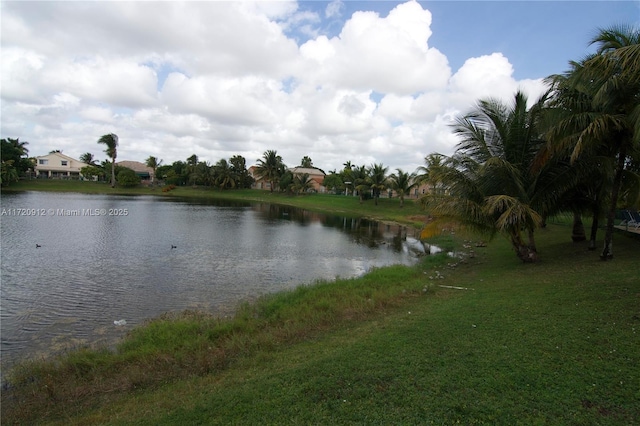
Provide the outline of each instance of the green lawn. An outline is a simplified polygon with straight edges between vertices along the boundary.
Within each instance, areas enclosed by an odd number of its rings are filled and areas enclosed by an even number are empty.
[[[399,199],[380,198],[377,206],[373,200],[367,200],[360,204],[358,197],[322,194],[312,194],[301,196],[295,196],[279,193],[273,193],[263,190],[216,190],[209,187],[193,187],[189,186],[177,187],[173,190],[168,192],[163,192],[161,187],[111,188],[107,183],[88,182],[65,180],[25,180],[13,184],[8,188],[2,188],[3,191],[38,191],[75,192],[93,194],[133,195],[150,195],[162,197],[182,197],[191,198],[235,200],[286,205],[303,208],[309,210],[354,217],[369,217],[379,220],[396,222],[421,227],[424,223],[424,217],[425,213],[414,200],[405,199],[405,205],[401,209]]]
[[[321,283],[274,295],[240,306],[235,318],[219,319],[188,312],[176,318],[162,318],[134,331],[115,353],[90,350],[80,351],[62,359],[29,365],[15,374],[9,389],[2,392],[2,424],[118,425],[235,424],[375,424],[626,425],[640,424],[640,241],[621,232],[614,235],[614,260],[602,263],[597,252],[586,251],[586,245],[571,243],[571,226],[559,222],[537,232],[541,263],[521,264],[505,239],[499,237],[484,247],[475,247],[477,238],[460,234],[441,236],[439,243],[466,253],[463,262],[443,255],[425,257],[418,267],[397,266],[378,269],[361,278]]]

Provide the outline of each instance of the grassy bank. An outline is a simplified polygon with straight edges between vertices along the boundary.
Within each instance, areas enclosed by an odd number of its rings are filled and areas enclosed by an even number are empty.
[[[519,264],[507,243],[500,238],[481,249],[457,236],[441,237],[440,243],[449,248],[467,246],[465,261],[459,262],[445,256],[426,257],[419,266],[381,268],[362,278],[323,283],[265,297],[254,304],[241,306],[235,318],[219,319],[191,311],[174,318],[161,318],[131,333],[115,352],[83,350],[57,360],[29,365],[17,373],[2,394],[2,424],[167,424],[485,424],[637,424],[640,420],[640,282],[637,258],[640,243],[617,233],[615,260],[599,262],[597,252],[588,252],[584,245],[571,243],[569,226],[553,225],[539,233],[542,262],[532,265]]]
[[[260,190],[231,190],[223,191],[205,187],[194,187],[188,186],[178,187],[168,192],[163,192],[161,187],[150,187],[142,186],[131,188],[111,188],[107,183],[88,182],[61,180],[25,180],[13,184],[8,188],[3,188],[3,192],[12,191],[33,191],[72,192],[92,194],[131,195],[151,195],[161,197],[173,197],[207,199],[231,200],[277,204],[302,208],[312,211],[322,212],[353,217],[366,217],[382,221],[390,221],[420,227],[424,225],[425,213],[414,200],[406,199],[404,207],[400,208],[400,203],[399,199],[380,198],[377,206],[372,199],[360,204],[358,197],[323,194],[312,194],[301,196],[297,196]]]

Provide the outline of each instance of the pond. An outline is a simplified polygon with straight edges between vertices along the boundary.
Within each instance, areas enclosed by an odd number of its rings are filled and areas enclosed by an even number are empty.
[[[111,344],[133,327],[165,312],[199,308],[221,316],[231,313],[239,301],[255,299],[261,295],[312,283],[316,280],[355,277],[379,266],[415,263],[422,249],[413,229],[365,220],[319,214],[293,208],[273,205],[173,199],[149,196],[116,196],[67,193],[23,192],[2,194],[1,217],[1,350],[4,367],[19,358],[40,356],[90,343]]]

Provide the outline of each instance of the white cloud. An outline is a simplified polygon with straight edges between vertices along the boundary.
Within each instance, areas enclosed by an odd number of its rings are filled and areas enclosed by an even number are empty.
[[[332,0],[327,6],[325,10],[325,17],[330,18],[334,18],[338,17],[338,18],[342,16],[342,12],[345,6],[342,0]]]
[[[363,10],[348,17],[334,37],[318,35],[326,17],[334,24],[346,8],[340,0],[334,1],[320,11],[301,10],[296,2],[42,2],[35,8],[27,2],[3,2],[1,67],[2,137],[18,137],[29,142],[30,153],[37,156],[58,148],[75,157],[90,151],[101,159],[105,156],[96,141],[102,134],[114,132],[120,136],[119,158],[142,161],[152,154],[169,163],[195,154],[212,163],[239,153],[251,164],[268,149],[276,149],[288,165],[295,165],[307,154],[318,168],[339,170],[347,159],[358,165],[382,164],[412,172],[430,152],[451,153],[456,141],[448,126],[453,116],[470,108],[479,97],[494,96],[509,98],[519,86],[536,94],[544,88],[539,80],[515,81],[510,60],[500,53],[468,59],[460,69],[452,73],[447,59],[435,46],[430,46],[432,14],[416,1],[399,4],[386,16]]]

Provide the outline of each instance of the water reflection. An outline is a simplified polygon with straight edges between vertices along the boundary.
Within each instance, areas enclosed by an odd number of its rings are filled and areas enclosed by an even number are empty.
[[[170,310],[202,309],[220,313],[230,312],[238,301],[322,279],[359,276],[374,267],[398,263],[413,264],[420,252],[413,229],[361,219],[332,216],[281,206],[205,200],[179,200],[145,196],[137,197],[29,192],[16,194],[2,194],[2,209],[86,210],[101,209],[126,209],[128,215],[70,216],[57,215],[31,216],[4,215],[1,219],[2,244],[1,259],[1,347],[3,364],[18,357],[44,354],[67,347],[92,342],[111,342],[132,327]],[[128,321],[125,327],[116,327],[113,322],[122,319]]]

